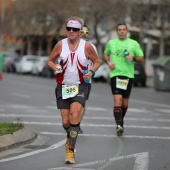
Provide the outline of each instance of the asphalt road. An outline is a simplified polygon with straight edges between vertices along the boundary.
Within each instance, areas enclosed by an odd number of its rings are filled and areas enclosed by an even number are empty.
[[[113,117],[113,101],[109,84],[103,83],[93,83],[90,98],[87,104],[86,113],[81,126],[84,133],[78,136],[76,147],[76,165],[64,165],[65,152],[64,148],[65,140],[65,133],[62,127],[60,113],[56,108],[54,91],[55,87],[55,79],[51,79],[36,77],[28,75],[5,74],[4,72],[2,81],[0,81],[0,121],[15,121],[19,119],[25,124],[28,129],[35,131],[38,135],[37,140],[30,144],[25,146],[3,152],[0,152],[0,169],[5,170],[55,170],[59,169],[76,170],[81,170],[85,169],[90,170],[150,170],[170,170],[170,149],[169,145],[170,141],[170,92],[158,92],[149,87],[144,88],[140,87],[133,87],[128,110],[125,120],[125,134],[121,137],[117,137],[115,131],[115,123]]]

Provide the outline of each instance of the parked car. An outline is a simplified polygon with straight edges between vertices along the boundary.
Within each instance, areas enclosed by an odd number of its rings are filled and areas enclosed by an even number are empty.
[[[134,78],[133,82],[134,86],[141,86],[145,87],[146,85],[147,76],[146,76],[144,64],[142,63],[135,63],[134,66],[135,71],[134,72]],[[103,61],[101,65],[99,68],[96,73],[96,78],[93,79],[94,82],[103,81],[101,82],[106,82],[110,83],[109,73],[109,69],[107,65],[107,63],[106,65]]]
[[[146,82],[147,78],[144,65],[143,63],[135,63],[135,67],[134,78],[133,82],[134,86],[139,86],[140,85],[144,87],[146,86]]]
[[[35,61],[33,65],[31,73],[34,75],[42,75],[42,72],[48,58],[48,56],[38,56]]]
[[[16,71],[16,66],[18,62],[20,62],[21,57],[17,56],[16,57],[15,56],[11,62],[10,61],[7,67],[7,71],[11,73],[15,73]]]
[[[21,57],[21,59],[16,65],[16,72],[22,74],[27,73],[31,73],[33,65],[36,60],[36,57],[38,56],[30,55],[23,55],[25,56]]]
[[[2,68],[3,72],[9,72],[8,69],[9,62],[10,64],[13,59],[13,56],[6,56],[5,58],[4,56]]]
[[[3,64],[2,68],[4,72],[12,72],[12,70],[11,65],[16,57],[18,57],[17,54],[13,53],[5,53],[4,55]]]
[[[46,64],[45,64],[42,71],[42,75],[43,77],[47,77],[50,78],[55,77],[55,74],[53,70],[49,68],[50,67]]]

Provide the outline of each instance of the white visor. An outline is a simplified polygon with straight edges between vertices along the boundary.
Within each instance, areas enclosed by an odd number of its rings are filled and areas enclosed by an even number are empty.
[[[67,27],[78,28],[78,29],[82,29],[82,25],[76,20],[69,20],[67,24]]]

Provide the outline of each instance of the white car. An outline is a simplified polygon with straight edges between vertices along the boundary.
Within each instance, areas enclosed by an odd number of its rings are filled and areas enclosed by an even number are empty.
[[[96,83],[98,81],[107,82],[109,79],[109,70],[110,70],[106,63],[102,62],[101,63],[101,64],[99,68],[96,72],[96,77],[93,79]]]
[[[31,73],[33,65],[36,60],[37,56],[31,55],[24,55],[18,63],[17,62],[16,68],[16,72],[19,73],[23,74],[26,73]]]
[[[38,56],[36,60],[33,65],[31,73],[34,75],[41,75],[44,67],[48,58],[50,57],[48,56]]]

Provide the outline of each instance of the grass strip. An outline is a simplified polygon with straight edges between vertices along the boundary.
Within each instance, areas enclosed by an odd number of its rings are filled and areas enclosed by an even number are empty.
[[[13,123],[5,122],[1,122],[0,125],[0,136],[2,136],[8,134],[13,134],[15,132],[24,128],[24,124],[20,123]]]

